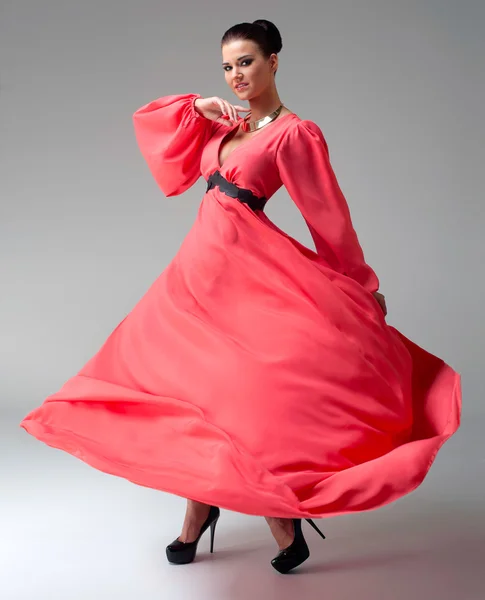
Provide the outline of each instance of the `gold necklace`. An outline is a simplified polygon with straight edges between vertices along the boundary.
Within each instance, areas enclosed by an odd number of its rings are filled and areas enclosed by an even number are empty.
[[[259,129],[263,127],[274,120],[280,113],[283,107],[282,103],[277,109],[268,115],[257,120],[253,122],[249,122],[250,114],[245,117],[241,127],[244,132],[251,132]]]

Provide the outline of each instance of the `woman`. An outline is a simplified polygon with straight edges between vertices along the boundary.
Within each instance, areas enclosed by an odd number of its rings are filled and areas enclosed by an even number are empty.
[[[266,517],[280,550],[271,565],[284,574],[303,562],[310,555],[301,530],[301,518],[317,518],[377,508],[414,490],[423,480],[442,444],[458,429],[461,409],[461,376],[441,360],[413,343],[385,321],[386,307],[375,272],[366,264],[346,203],[330,165],[327,145],[319,125],[283,107],[274,83],[282,37],[272,23],[264,20],[233,26],[222,38],[223,67],[227,84],[240,100],[248,100],[251,112],[242,119],[237,112],[249,110],[216,97],[205,99],[194,93],[164,96],[140,108],[133,116],[137,141],[153,175],[166,197],[182,194],[202,176],[209,182],[195,222],[173,260],[80,372],[22,421],[23,428],[43,442],[66,451],[97,468],[140,484],[189,498],[181,535],[167,547],[168,560],[179,564],[193,561],[201,535],[211,526],[211,550],[220,507]],[[315,253],[279,229],[264,213],[265,202],[284,184],[309,226],[316,248]]]

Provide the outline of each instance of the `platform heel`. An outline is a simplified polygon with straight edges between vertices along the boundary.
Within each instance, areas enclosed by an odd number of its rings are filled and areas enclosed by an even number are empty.
[[[177,539],[166,547],[166,553],[168,561],[173,564],[187,564],[192,562],[195,558],[199,541],[202,536],[209,527],[211,532],[210,547],[210,552],[213,553],[214,544],[215,528],[220,515],[220,509],[217,507],[211,506],[206,520],[203,524],[197,539],[192,542],[182,542]]]
[[[302,564],[310,555],[309,549],[302,532],[301,519],[292,519],[294,528],[294,539],[291,545],[281,551],[272,559],[271,564],[278,572],[285,574],[296,567]],[[311,519],[305,519],[319,534],[324,539],[326,539],[324,535]]]

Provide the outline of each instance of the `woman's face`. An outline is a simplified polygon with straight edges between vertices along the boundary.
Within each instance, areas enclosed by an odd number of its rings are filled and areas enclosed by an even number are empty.
[[[222,46],[222,59],[226,82],[234,93],[242,100],[248,100],[261,94],[270,84],[274,83],[274,71],[277,67],[277,55],[273,53],[269,59],[265,59],[256,43],[249,40],[237,40]],[[235,87],[239,81],[249,84],[238,91]]]

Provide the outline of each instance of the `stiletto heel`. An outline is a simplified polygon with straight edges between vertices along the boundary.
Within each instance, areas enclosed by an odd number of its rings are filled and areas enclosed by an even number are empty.
[[[215,530],[217,522],[217,519],[213,521],[210,526],[211,534],[210,548],[210,552],[213,553],[214,542]]]
[[[292,519],[294,530],[294,539],[291,545],[279,552],[277,556],[272,559],[271,564],[278,572],[285,574],[296,567],[302,564],[310,555],[309,549],[302,532],[301,523],[301,519]],[[306,519],[310,524],[319,534],[324,539],[326,538],[311,519]]]
[[[198,543],[203,534],[210,526],[211,534],[210,552],[212,553],[214,544],[215,527],[220,516],[220,508],[212,506],[210,508],[208,517],[202,526],[198,537],[192,542],[182,542],[177,539],[167,546],[166,551],[167,558],[170,563],[177,564],[187,564],[193,561],[196,555]]]
[[[319,529],[313,521],[314,520],[308,519],[305,520],[319,533],[319,535],[324,539],[326,539],[325,536]]]

